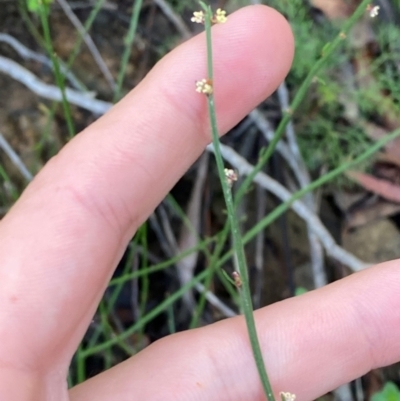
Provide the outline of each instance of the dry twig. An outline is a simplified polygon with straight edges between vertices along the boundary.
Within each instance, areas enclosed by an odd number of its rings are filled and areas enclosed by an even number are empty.
[[[183,252],[188,249],[195,247],[199,241],[199,233],[201,221],[202,195],[208,171],[208,155],[203,155],[198,165],[197,174],[187,208],[187,223],[184,221],[180,231],[178,243],[178,251]],[[198,252],[194,252],[177,262],[177,269],[179,278],[182,285],[187,284],[194,276],[194,272],[196,267],[198,256]],[[188,304],[194,305],[194,298],[191,292],[186,292],[184,299]]]
[[[327,284],[327,280],[324,268],[324,260],[322,247],[316,235],[311,228],[308,224],[307,229],[310,246],[310,252],[311,268],[313,275],[315,289],[321,287]],[[299,181],[300,188],[304,188],[310,184],[310,177],[301,155],[296,138],[293,122],[290,120],[286,128],[286,136],[289,148],[291,152],[293,161],[296,165],[297,177]],[[289,94],[285,82],[283,82],[278,89],[278,96],[282,111],[283,113],[289,109]],[[308,192],[304,197],[304,202],[312,212],[316,213],[317,211],[315,200],[312,192]]]
[[[28,181],[31,181],[33,178],[33,176],[20,158],[5,138],[0,132],[0,147],[7,155],[20,172],[24,178]]]
[[[168,3],[164,0],[153,0],[154,2],[171,22],[175,27],[180,34],[184,39],[188,39],[192,36],[190,31],[186,24],[182,18],[182,17],[178,15]]]
[[[33,92],[40,96],[51,100],[60,101],[62,100],[62,95],[60,89],[56,86],[47,84],[42,81],[31,72],[14,61],[0,55],[0,72],[5,74],[18,81],[27,87]],[[91,93],[83,93],[66,87],[65,92],[67,100],[72,104],[76,105],[92,112],[98,115],[102,115],[112,107],[112,103],[99,100],[94,98]]]
[[[37,61],[53,70],[53,64],[49,58],[42,54],[36,52],[28,48],[12,36],[8,34],[0,33],[0,42],[6,43],[9,45],[23,58]],[[60,60],[60,70],[66,77],[73,87],[77,89],[81,89],[84,87],[72,72],[68,70],[64,63]]]

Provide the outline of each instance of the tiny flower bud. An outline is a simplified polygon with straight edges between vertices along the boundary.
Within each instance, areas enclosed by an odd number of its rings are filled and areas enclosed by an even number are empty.
[[[240,288],[242,285],[242,280],[238,272],[234,271],[232,274],[233,279],[237,288]]]
[[[201,93],[208,95],[211,95],[213,92],[213,88],[212,81],[208,79],[203,79],[201,80],[196,82],[196,92]]]
[[[237,174],[234,170],[225,168],[224,171],[227,182],[230,188],[233,184],[238,178]]]

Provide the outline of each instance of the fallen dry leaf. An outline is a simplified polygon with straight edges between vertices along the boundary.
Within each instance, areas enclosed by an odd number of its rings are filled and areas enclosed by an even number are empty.
[[[377,141],[388,135],[391,131],[375,124],[365,121],[361,121],[360,124],[364,129],[367,136],[373,140]],[[385,156],[379,155],[379,159],[380,158],[386,157],[388,162],[390,162],[396,165],[400,165],[400,139],[396,138],[385,146]]]
[[[396,153],[388,149],[385,154],[382,152],[377,154],[377,161],[386,163],[391,164],[399,168],[400,168],[400,153],[396,152]]]
[[[391,202],[385,200],[380,198],[376,198],[374,203],[366,206],[360,207],[346,215],[345,229],[347,230],[362,226],[371,222],[377,220],[391,216],[400,212],[400,204]]]
[[[378,263],[393,259],[400,258],[400,237],[398,229],[394,223],[387,219],[382,219],[370,223],[362,227],[356,229],[343,232],[342,239],[342,243],[345,249],[349,251],[362,260],[368,263]]]
[[[352,9],[346,1],[342,0],[312,0],[311,2],[312,6],[321,10],[325,14],[328,19],[333,20],[339,20],[348,18],[351,14]]]
[[[346,174],[347,177],[355,181],[363,187],[369,191],[373,192],[388,200],[398,203],[400,203],[400,186],[393,184],[386,180],[380,179],[370,175],[364,173],[353,171],[348,171]]]

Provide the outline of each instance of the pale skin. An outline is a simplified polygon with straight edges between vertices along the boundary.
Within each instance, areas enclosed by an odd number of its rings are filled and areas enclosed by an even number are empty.
[[[10,401],[92,401],[215,401],[264,400],[242,317],[231,319],[207,327],[171,336],[153,344],[133,358],[69,391],[66,384],[67,371],[71,358],[92,318],[113,271],[134,232],[210,142],[205,96],[195,92],[195,81],[206,77],[205,38],[199,35],[179,47],[162,60],[139,86],[110,111],[73,140],[44,167],[0,224],[0,399]],[[275,392],[286,391],[297,394],[297,400],[310,400],[375,368],[400,361],[400,270],[398,261],[392,261],[366,270],[314,292],[264,308],[255,314],[262,348]],[[226,132],[275,89],[288,73],[293,55],[293,38],[287,22],[273,10],[264,6],[251,6],[230,15],[227,23],[213,27],[215,63],[215,92],[220,132]]]

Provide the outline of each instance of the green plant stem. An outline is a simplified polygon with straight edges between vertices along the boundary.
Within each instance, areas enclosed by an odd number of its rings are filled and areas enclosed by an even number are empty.
[[[272,222],[276,218],[287,210],[293,201],[302,197],[306,193],[322,185],[343,172],[347,169],[366,159],[385,144],[400,134],[400,132],[396,132],[391,134],[377,143],[359,157],[334,170],[295,194],[289,201],[285,202],[270,214],[251,230],[247,232],[243,239],[243,243],[247,243],[262,229]],[[171,305],[197,282],[199,282],[206,278],[208,273],[205,271],[195,278],[189,283],[172,295],[155,309],[146,315],[141,320],[131,327],[125,332],[110,340],[99,345],[83,351],[86,356],[102,351],[126,338],[156,316],[161,313]],[[216,265],[220,266],[232,256],[232,251],[223,255]],[[157,266],[154,271],[158,270],[172,264],[168,261]],[[190,250],[181,254],[181,258],[194,250]],[[332,44],[326,49],[333,52]],[[142,274],[138,271],[136,277]],[[151,267],[147,272],[153,271]],[[325,52],[323,57],[327,56]],[[309,83],[305,90],[307,91]],[[314,74],[318,73],[314,71]]]
[[[208,291],[211,285],[214,275],[219,257],[225,243],[224,237],[226,239],[229,232],[229,225],[225,225],[224,229],[220,236],[219,236],[222,240],[217,241],[216,249],[210,258],[208,263],[209,267],[208,269],[209,274],[206,279],[204,283],[204,287],[205,291],[201,295],[189,326],[190,329],[197,327],[199,322],[200,317],[205,307],[206,301],[206,291]]]
[[[243,243],[246,244],[255,237],[259,231],[263,229],[281,214],[285,212],[294,201],[302,197],[308,192],[319,187],[343,172],[347,169],[350,168],[372,156],[375,152],[400,135],[400,129],[388,135],[377,142],[369,149],[357,158],[333,170],[303,189],[295,193],[289,201],[283,203],[271,213],[267,216],[256,226],[246,233],[243,238]],[[101,344],[82,350],[83,358],[105,350],[109,347],[117,344],[127,338],[145,324],[153,319],[164,311],[178,299],[183,296],[185,292],[194,287],[196,283],[200,282],[207,277],[209,271],[205,270],[190,281],[173,294],[169,295],[167,299],[146,315],[139,321],[124,332],[113,338]],[[216,265],[220,267],[232,257],[233,251],[229,251],[223,255]],[[154,271],[157,271],[176,262],[167,261],[157,267]],[[179,255],[181,259],[195,250],[191,249],[186,252]],[[122,279],[114,279],[113,282],[117,283]]]
[[[200,243],[194,247],[186,250],[172,258],[163,262],[157,264],[148,268],[130,273],[124,274],[123,276],[112,279],[109,284],[109,288],[111,286],[119,285],[136,278],[163,270],[178,262],[180,260],[186,257],[192,253],[200,250],[204,251],[204,248],[209,244],[216,240],[213,238],[209,238]]]
[[[108,340],[98,345],[86,349],[82,351],[81,356],[86,357],[103,351],[114,345],[118,344],[130,336],[157,316],[165,311],[171,305],[184,295],[189,290],[195,286],[195,284],[201,282],[206,278],[208,271],[204,270],[174,293],[168,296],[168,298],[141,318],[140,320],[123,332]]]
[[[142,229],[141,226],[138,231],[138,235],[136,235],[130,243],[128,249],[126,262],[122,274],[117,283],[114,283],[112,292],[108,299],[103,297],[98,308],[98,313],[101,318],[101,325],[97,326],[94,332],[91,336],[86,347],[88,349],[94,346],[97,342],[100,336],[103,334],[107,337],[114,335],[113,330],[109,323],[108,319],[122,290],[125,283],[130,280],[125,277],[132,268],[133,263],[133,259],[135,255],[137,244],[140,239]],[[126,346],[121,340],[117,345],[129,355],[133,355],[134,353],[132,347]]]
[[[137,277],[130,277],[128,280],[126,277],[132,269],[133,261],[135,255],[138,239],[136,235],[130,243],[127,254],[126,262],[121,276],[119,281],[113,285],[114,287],[112,293],[108,299],[107,304],[108,309],[106,313],[111,313],[112,309],[113,309],[118,298],[123,288],[123,285],[128,281],[135,279]],[[140,227],[139,230],[140,232]]]
[[[18,9],[21,17],[27,28],[29,32],[40,46],[46,49],[46,46],[38,30],[35,25],[32,21],[30,17],[28,10],[27,12],[27,7],[26,0],[18,0]]]
[[[207,247],[203,247],[202,249],[207,259],[207,263],[209,274],[204,282],[205,291],[201,293],[199,300],[196,305],[189,327],[191,329],[197,327],[201,316],[206,304],[206,291],[210,288],[215,272],[218,274],[220,273],[218,269],[216,269],[216,264],[221,253],[227,237],[229,233],[229,225],[225,225],[224,230],[217,237],[215,251],[211,254]],[[190,231],[192,235],[199,239],[198,234],[191,222],[171,194],[168,194],[167,199],[168,203],[172,206],[182,221]],[[233,299],[237,298],[237,294],[230,284],[227,286],[225,280],[222,283]]]
[[[141,277],[141,281],[142,287],[140,296],[139,315],[142,316],[146,310],[146,306],[148,299],[149,285],[148,262],[148,245],[147,241],[148,231],[147,222],[141,225],[139,232],[135,235],[138,235],[138,243],[140,243],[143,251],[141,257],[141,265],[140,270],[144,270],[144,274]]]
[[[221,154],[216,115],[214,97],[213,93],[207,96],[213,143],[215,151],[215,156],[218,170],[224,195],[233,242],[234,254],[242,283],[241,288],[241,293],[242,305],[250,341],[255,361],[264,391],[269,401],[275,401],[272,388],[267,374],[257,333],[255,322],[246,261],[243,245],[235,210],[231,189],[227,181],[224,170],[224,162]],[[201,2],[201,4],[205,12],[205,26],[207,45],[207,63],[208,79],[213,83],[213,60],[212,49],[211,26],[212,11],[210,7]]]
[[[216,245],[212,254],[207,245],[201,248],[207,261],[208,270],[210,271],[210,275],[205,279],[204,286],[206,290],[210,288],[215,272],[221,279],[221,270],[216,268],[216,264],[226,242],[229,232],[229,225],[225,225],[224,229],[217,236],[215,241]],[[182,209],[170,193],[166,198],[168,202],[174,209],[182,221],[190,231],[192,235],[196,237],[198,241],[200,241],[200,237],[190,221]],[[198,326],[198,322],[206,304],[206,291],[202,292],[198,301],[190,323],[188,328],[194,328]],[[234,288],[226,282],[225,278],[222,276],[221,282],[222,284],[235,302],[237,301],[238,295]]]
[[[109,316],[105,302],[101,302],[99,306],[99,312],[101,320],[100,319],[100,324],[103,332],[106,337],[108,337],[112,336],[113,331],[110,325],[108,320]],[[104,351],[102,357],[103,355],[104,367],[105,369],[109,369],[111,366],[112,354],[112,350],[113,349],[109,348],[108,349]],[[81,358],[84,359],[86,358]]]
[[[100,11],[105,1],[106,0],[97,0],[94,7],[90,13],[89,17],[87,19],[84,24],[84,33],[82,33],[82,35],[78,32],[79,36],[69,57],[66,64],[68,69],[72,69],[71,68],[80,50],[82,44],[84,40],[84,34],[88,32],[89,32],[90,29],[96,17]]]
[[[169,333],[172,334],[176,333],[176,325],[174,313],[174,309],[172,304],[168,306],[167,311],[167,322]]]
[[[12,200],[14,202],[18,199],[20,195],[18,191],[16,189],[14,184],[8,174],[5,168],[0,163],[0,177],[9,185],[8,190]],[[5,198],[4,201],[4,206],[8,203]],[[2,190],[2,196],[4,196],[4,192]]]
[[[321,58],[316,62],[309,72],[296,94],[290,106],[289,110],[286,111],[276,130],[273,138],[266,150],[261,153],[258,163],[255,166],[253,172],[246,177],[239,189],[236,196],[235,202],[239,202],[247,190],[254,177],[268,161],[274,151],[277,144],[282,137],[285,131],[287,125],[291,119],[293,114],[301,104],[311,84],[316,76],[325,64],[334,51],[343,43],[351,29],[359,18],[365,13],[370,0],[363,0],[349,19],[344,23],[343,27],[337,36],[331,43],[324,47]]]
[[[86,359],[82,354],[82,344],[80,344],[77,351],[76,356],[76,379],[74,385],[76,385],[81,383],[86,380],[85,365]]]
[[[149,274],[145,274],[141,276],[140,282],[141,284],[140,289],[139,312],[139,316],[144,316],[148,302],[150,282],[149,278]],[[141,265],[140,270],[147,272],[148,262],[148,245],[147,240],[148,232],[147,227],[148,223],[146,221],[140,228],[140,237],[138,242],[140,242],[142,247],[143,251],[141,259]],[[141,339],[144,338],[144,334],[145,326],[143,325],[140,330],[140,334],[139,335]]]
[[[54,71],[54,75],[56,80],[57,85],[61,92],[62,98],[62,102],[64,113],[67,124],[69,135],[72,138],[75,134],[75,133],[70,106],[66,97],[64,81],[62,73],[61,74],[58,58],[55,53],[53,48],[48,18],[48,12],[49,8],[45,4],[41,3],[39,10],[45,41],[46,49],[50,57],[53,64]]]
[[[137,28],[140,11],[142,6],[143,0],[136,0],[132,14],[128,33],[125,40],[125,47],[124,52],[122,58],[120,70],[117,79],[116,87],[114,95],[114,103],[120,99],[121,91],[122,86],[130,56],[132,46],[134,41]]]
[[[208,257],[207,264],[209,273],[204,282],[204,287],[205,291],[201,294],[191,321],[189,327],[191,329],[198,327],[200,316],[201,316],[206,304],[206,292],[210,287],[215,274],[216,273],[222,284],[229,295],[233,302],[239,305],[238,294],[234,287],[231,284],[226,278],[220,264],[218,262],[229,234],[230,230],[230,226],[228,222],[218,235],[215,248],[211,256],[207,252],[206,256]]]

